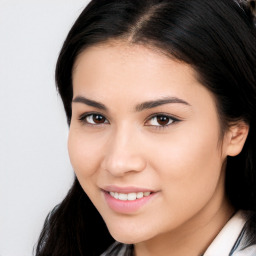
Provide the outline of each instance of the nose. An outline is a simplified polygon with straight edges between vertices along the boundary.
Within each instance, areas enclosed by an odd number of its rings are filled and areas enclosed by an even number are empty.
[[[146,160],[143,155],[143,148],[140,143],[140,139],[137,138],[134,133],[128,131],[124,128],[122,132],[121,130],[110,136],[109,140],[107,144],[106,153],[103,160],[102,164],[102,168],[110,173],[114,176],[119,177],[126,175],[128,173],[133,173],[140,172],[144,170],[146,166]]]

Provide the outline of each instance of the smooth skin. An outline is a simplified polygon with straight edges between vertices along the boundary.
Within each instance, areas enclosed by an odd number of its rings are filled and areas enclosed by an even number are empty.
[[[156,50],[140,45],[135,45],[120,41],[113,41],[86,49],[78,58],[75,64],[73,74],[73,90],[72,117],[68,145],[71,162],[80,184],[102,216],[111,234],[117,241],[134,244],[136,256],[166,255],[179,256],[189,255],[194,256],[202,255],[212,241],[234,212],[225,195],[224,182],[226,157],[240,154],[248,133],[248,126],[241,122],[233,124],[221,138],[220,124],[214,97],[205,87],[198,82],[195,71],[188,65],[168,57]],[[120,187],[137,187],[156,192],[151,200],[137,211],[127,214],[118,213],[112,210],[106,202],[102,189],[112,185]]]

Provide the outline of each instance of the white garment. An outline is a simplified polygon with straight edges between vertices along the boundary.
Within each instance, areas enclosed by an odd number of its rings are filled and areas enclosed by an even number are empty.
[[[242,211],[239,211],[231,218],[223,228],[218,235],[211,244],[206,251],[203,256],[231,256],[229,255],[236,256],[256,256],[256,245],[251,246],[243,250],[239,251],[235,250],[232,254],[232,250],[245,225],[246,221],[245,217]],[[239,244],[237,248],[238,250],[239,248]]]

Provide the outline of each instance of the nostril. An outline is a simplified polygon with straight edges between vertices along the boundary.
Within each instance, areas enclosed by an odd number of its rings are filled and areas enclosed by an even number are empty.
[[[144,170],[146,165],[146,163],[145,159],[141,156],[133,156],[125,154],[121,155],[111,155],[105,158],[102,163],[102,168],[106,171],[110,173],[114,176],[123,176],[128,174],[129,173],[140,172]]]

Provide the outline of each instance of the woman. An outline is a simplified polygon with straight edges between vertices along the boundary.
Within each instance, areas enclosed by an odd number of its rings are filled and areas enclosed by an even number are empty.
[[[256,37],[253,13],[255,6],[255,1],[215,0],[211,1],[193,0],[92,0],[84,10],[71,29],[60,53],[56,70],[57,87],[63,101],[70,130],[68,147],[71,161],[76,175],[75,181],[66,198],[52,212],[47,218],[37,246],[36,255],[167,255],[214,256],[235,255],[256,255],[255,219],[256,209],[256,166],[256,128],[255,124],[256,108]]]

